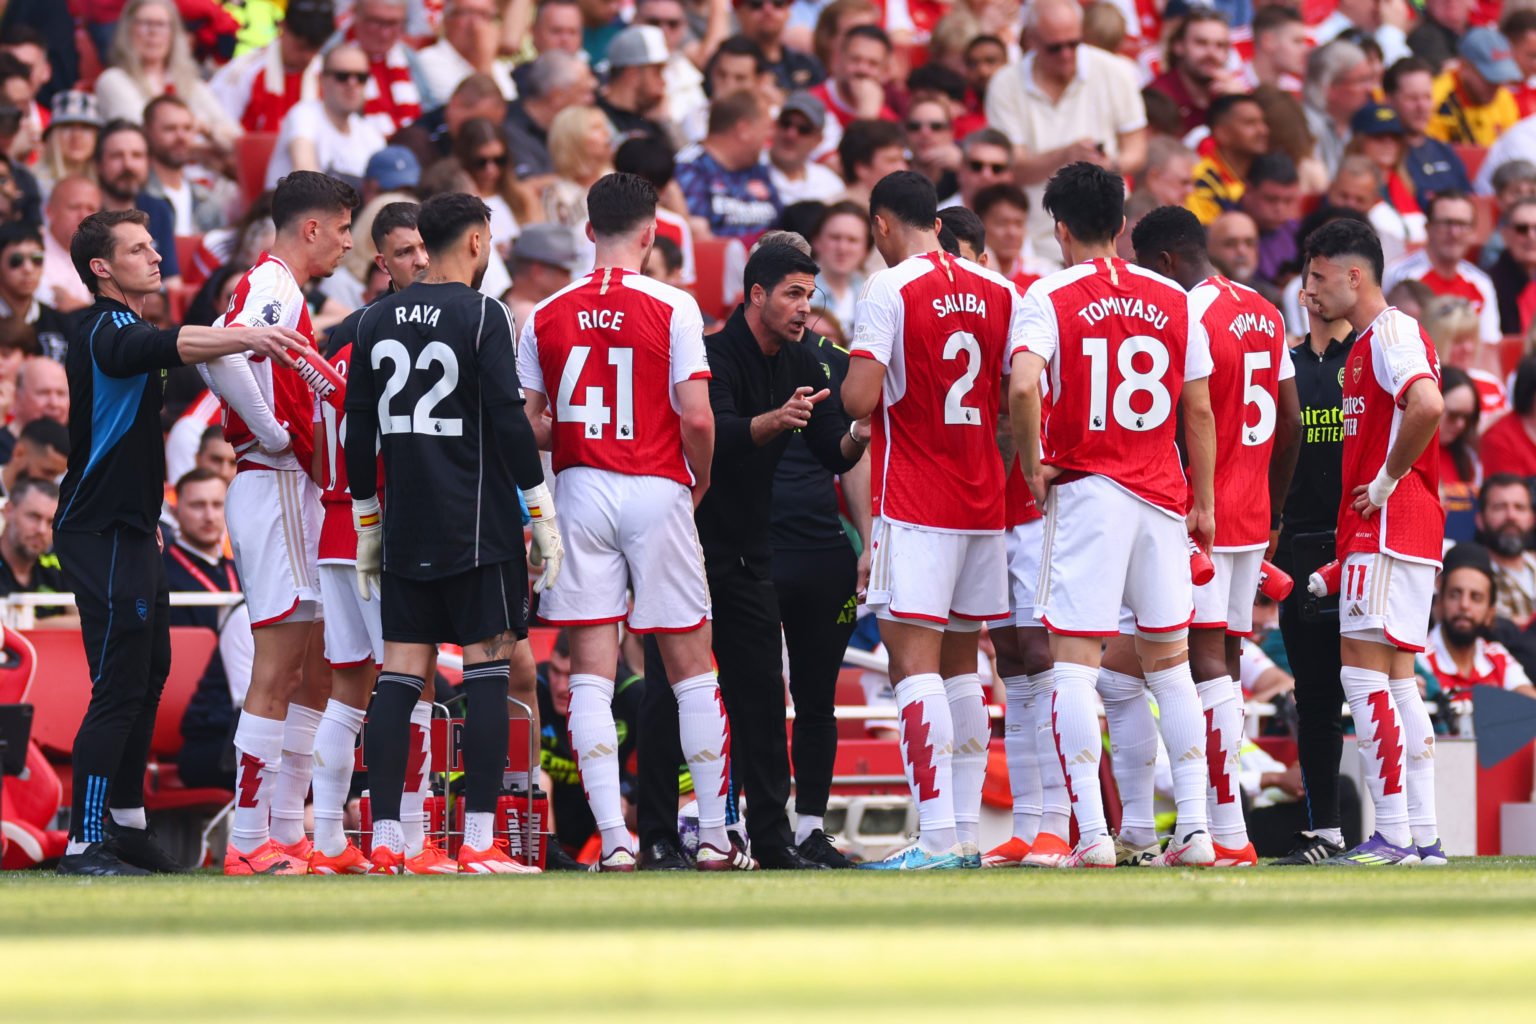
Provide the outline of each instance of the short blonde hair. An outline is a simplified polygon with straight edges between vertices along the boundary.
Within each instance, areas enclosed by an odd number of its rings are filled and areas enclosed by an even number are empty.
[[[549,127],[547,146],[556,175],[574,181],[584,181],[603,169],[603,163],[593,164],[586,153],[585,135],[595,122],[600,121],[607,125],[607,116],[597,107],[576,106],[567,108],[556,115]]]
[[[1421,318],[1421,325],[1432,341],[1442,361],[1446,358],[1451,346],[1459,339],[1470,333],[1476,334],[1479,329],[1479,316],[1468,300],[1462,296],[1442,295],[1433,298],[1425,304]]]

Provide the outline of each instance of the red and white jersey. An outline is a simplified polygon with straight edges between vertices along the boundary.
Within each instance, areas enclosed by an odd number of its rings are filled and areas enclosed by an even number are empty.
[[[262,450],[254,433],[225,397],[224,433],[238,455],[237,469],[309,469],[313,452],[314,393],[294,370],[259,356],[250,356],[249,365],[262,396],[280,428],[288,433],[292,446],[292,455],[273,457]],[[314,333],[303,294],[288,266],[268,253],[262,253],[256,264],[241,277],[220,326],[285,327],[296,330],[313,345]]]
[[[1009,353],[1023,349],[1047,360],[1052,403],[1043,435],[1046,462],[1065,471],[1058,483],[1089,475],[1101,475],[1138,498],[1182,520],[1189,494],[1175,442],[1177,408],[1185,381],[1209,377],[1212,368],[1209,342],[1199,321],[1190,322],[1189,297],[1175,282],[1117,258],[1090,260],[1049,275],[1030,287],[1023,300],[1023,319]]]
[[[1018,321],[1020,301],[1017,291],[999,274],[939,251],[913,256],[871,278],[857,307],[856,326],[850,357],[876,359],[886,370],[880,399],[873,414],[872,465],[873,515],[914,528],[963,533],[994,533],[1005,529],[1004,473],[995,433],[1001,380],[1010,339]]]
[[[1384,291],[1389,291],[1404,279],[1421,281],[1436,295],[1466,298],[1479,316],[1479,337],[1484,343],[1495,344],[1501,340],[1502,334],[1497,296],[1491,278],[1480,268],[1465,260],[1459,261],[1450,275],[1444,275],[1436,269],[1425,250],[1421,249],[1396,261],[1385,269],[1383,284]]]
[[[1479,637],[1474,642],[1471,672],[1466,674],[1461,673],[1446,643],[1442,625],[1436,625],[1429,634],[1425,658],[1444,690],[1453,698],[1470,697],[1472,686],[1490,685],[1509,690],[1531,685],[1531,681],[1520,664],[1502,644]]]
[[[710,377],[703,341],[702,317],[696,301],[687,293],[630,270],[603,267],[565,287],[535,307],[518,337],[517,368],[522,388],[546,394],[554,422],[551,454],[555,472],[581,465],[621,474],[663,477],[691,487],[695,479],[685,457],[676,385],[682,382]],[[558,382],[552,394],[547,381]]]
[[[1217,442],[1215,471],[1216,519],[1215,550],[1240,551],[1266,547],[1269,539],[1270,514],[1268,473],[1276,423],[1279,382],[1295,376],[1294,364],[1287,351],[1283,319],[1274,306],[1253,290],[1215,275],[1190,290],[1190,322],[1199,324],[1210,346],[1212,366],[1209,385]]]
[[[1509,409],[1509,398],[1504,382],[1494,375],[1479,368],[1470,368],[1465,371],[1471,380],[1478,397],[1482,422],[1491,423],[1495,417]]]
[[[1342,496],[1337,529],[1337,551],[1341,562],[1348,554],[1380,552],[1404,560],[1440,565],[1444,530],[1444,512],[1439,499],[1438,431],[1379,512],[1366,519],[1353,509],[1354,490],[1375,480],[1397,435],[1408,388],[1419,379],[1440,380],[1436,349],[1416,321],[1393,307],[1387,307],[1358,338],[1344,367],[1343,402]]]
[[[347,375],[353,347],[349,342],[337,351],[330,361],[341,378],[339,401],[335,404],[314,398],[314,422],[319,425],[317,443],[319,477],[316,481],[321,490],[323,518],[318,548],[318,564],[337,563],[353,564],[356,559],[356,534],[353,522],[345,456],[345,417],[339,410],[344,401]],[[379,467],[379,492],[383,493],[382,461]]]
[[[686,217],[669,210],[658,207],[656,212],[658,237],[667,237],[677,244],[682,254],[682,265],[680,273],[680,283],[689,286],[696,284],[697,278],[694,243],[691,228]]]
[[[1008,529],[1041,519],[1043,515],[1025,479],[1020,458],[1016,455],[1005,471],[1005,524]],[[1040,382],[1042,427],[1049,414],[1050,400],[1047,378],[1042,377]],[[1005,378],[1012,368],[1010,363],[1004,367]]]

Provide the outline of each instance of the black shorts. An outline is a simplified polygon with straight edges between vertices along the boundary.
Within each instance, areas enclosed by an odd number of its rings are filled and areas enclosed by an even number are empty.
[[[464,646],[512,631],[519,640],[526,638],[529,606],[526,563],[519,559],[473,569],[453,576],[427,580],[411,579],[387,572],[382,573],[381,612],[383,639],[388,642],[426,644],[451,643]]]

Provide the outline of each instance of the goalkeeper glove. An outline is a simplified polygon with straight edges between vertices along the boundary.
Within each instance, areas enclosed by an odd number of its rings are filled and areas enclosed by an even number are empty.
[[[563,542],[558,528],[555,524],[556,512],[551,492],[544,482],[521,493],[529,514],[532,532],[532,540],[529,551],[529,564],[535,566],[544,564],[544,573],[533,589],[540,594],[552,587],[558,577],[564,555]]]
[[[357,538],[356,568],[358,592],[364,601],[370,600],[380,589],[382,558],[382,525],[380,505],[377,496],[363,500],[353,499],[353,520]]]

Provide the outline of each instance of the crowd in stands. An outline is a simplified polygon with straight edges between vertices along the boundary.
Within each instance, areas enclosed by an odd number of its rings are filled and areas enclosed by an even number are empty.
[[[1536,467],[1536,307],[1536,0],[1215,0],[1209,7],[1178,0],[252,0],[16,0],[0,5],[0,487],[8,499],[0,548],[0,594],[55,587],[49,525],[69,444],[63,357],[71,340],[70,315],[91,301],[67,253],[80,220],[98,209],[144,209],[163,260],[164,295],[143,312],[154,323],[212,323],[271,238],[270,188],[292,169],[319,170],[354,183],[362,195],[348,259],[307,295],[318,333],[389,287],[369,240],[371,219],[390,201],[469,191],[490,205],[495,256],[481,290],[506,301],[518,319],[593,265],[584,201],[591,183],[614,169],[643,175],[661,191],[660,233],[646,273],[686,288],[699,283],[695,248],[709,238],[752,243],[769,229],[793,229],[809,240],[820,268],[813,329],[837,343],[852,339],[863,282],[884,265],[872,242],[866,204],[875,181],[909,167],[933,180],[944,205],[970,208],[985,227],[987,264],[1023,288],[1060,264],[1041,194],[1050,175],[1072,161],[1092,161],[1126,178],[1128,227],[1158,205],[1186,205],[1207,227],[1214,266],[1276,302],[1296,343],[1309,333],[1298,260],[1306,234],[1332,218],[1366,219],[1385,243],[1391,301],[1419,318],[1441,354],[1445,410],[1440,437],[1448,537],[1466,547],[1448,563],[1432,665],[1447,692],[1520,669],[1536,677],[1536,520],[1528,484]],[[214,590],[238,586],[212,526],[234,461],[217,430],[218,408],[190,370],[167,381],[167,535]],[[200,707],[190,737],[223,735],[219,711]]]

